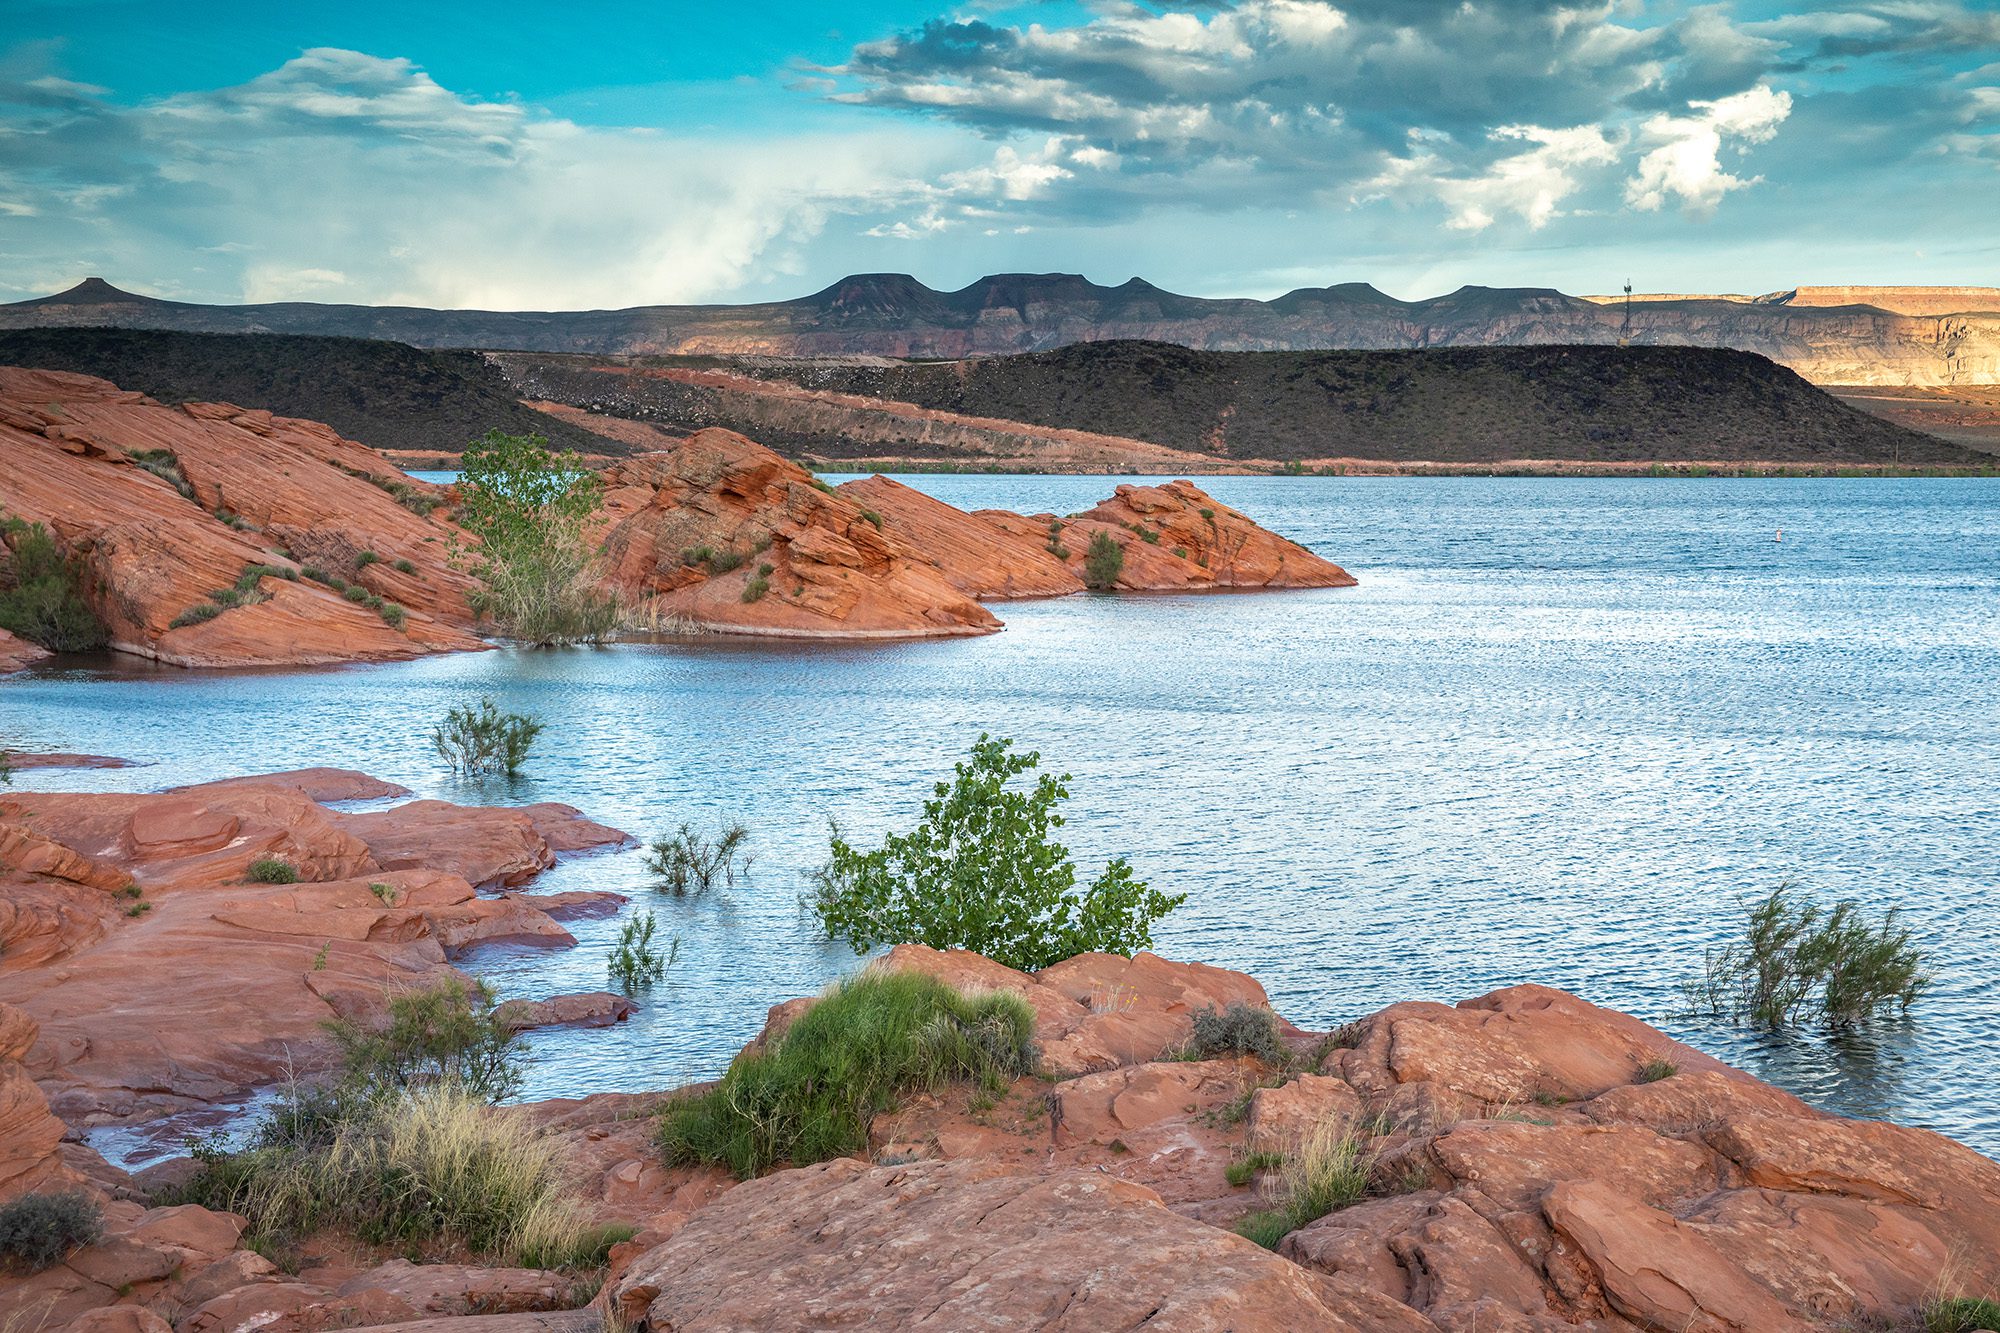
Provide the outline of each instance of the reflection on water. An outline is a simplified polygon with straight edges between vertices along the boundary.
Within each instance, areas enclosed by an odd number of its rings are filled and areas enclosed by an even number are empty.
[[[715,1073],[775,1003],[855,967],[847,950],[815,939],[795,903],[832,817],[861,838],[910,822],[928,788],[982,729],[1009,735],[1074,775],[1068,835],[1087,873],[1114,854],[1190,900],[1159,932],[1162,952],[1251,970],[1295,1021],[1326,1026],[1407,997],[1462,999],[1514,981],[1538,980],[1641,1015],[1826,1107],[1934,1126],[2000,1153],[2000,1101],[1989,1093],[2000,910],[1994,902],[2000,650],[2000,484],[1980,481],[1707,481],[1220,478],[1213,493],[1352,569],[1361,587],[1294,594],[1075,598],[1001,606],[1003,635],[915,644],[798,645],[697,641],[560,652],[499,651],[376,668],[219,675],[137,667],[46,672],[0,684],[0,742],[147,759],[148,769],[19,774],[22,787],[154,788],[229,774],[324,763],[352,766],[457,801],[564,800],[644,838],[733,814],[753,827],[758,864],[748,885],[688,902],[650,895],[638,851],[566,860],[539,887],[617,889],[641,896],[682,944],[680,962],[637,1019],[614,1030],[540,1033],[529,1096],[662,1086]],[[1904,909],[1919,936],[1938,945],[1938,982],[1911,1020],[1842,1040],[1767,1037],[1672,1019],[1677,984],[1731,930],[1748,900],[1782,881]],[[485,694],[549,724],[528,774],[512,783],[455,781],[439,769],[424,737],[446,708]],[[598,988],[622,918],[570,921],[577,950],[492,949],[473,958],[506,996]],[[960,506],[1073,512],[1105,494],[1106,478],[943,476],[905,479]]]

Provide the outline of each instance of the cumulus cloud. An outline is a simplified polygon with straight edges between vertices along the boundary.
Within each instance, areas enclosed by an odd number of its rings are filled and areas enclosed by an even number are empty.
[[[536,308],[699,300],[729,294],[815,235],[832,215],[902,205],[934,164],[884,127],[842,136],[693,141],[651,131],[592,129],[512,101],[478,100],[443,87],[409,60],[316,49],[242,85],[118,107],[93,90],[24,80],[0,93],[0,208],[37,219],[31,238],[10,237],[16,271],[31,283],[58,269],[184,273],[202,291],[256,302],[297,297],[452,306]],[[1025,188],[1020,170],[996,169],[986,186],[1000,195]]]
[[[1689,214],[1711,216],[1726,194],[1755,183],[1757,178],[1744,179],[1725,170],[1720,159],[1726,142],[1739,149],[1771,140],[1791,111],[1792,99],[1786,92],[1760,87],[1716,101],[1694,103],[1689,116],[1655,116],[1644,126],[1645,139],[1659,143],[1640,158],[1638,172],[1626,186],[1626,201],[1637,209],[1656,210],[1675,199]]]

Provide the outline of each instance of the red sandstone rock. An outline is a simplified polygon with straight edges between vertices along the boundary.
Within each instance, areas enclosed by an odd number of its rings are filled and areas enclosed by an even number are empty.
[[[1048,550],[1046,535],[1024,530],[1010,515],[965,512],[886,477],[874,476],[841,484],[837,491],[865,508],[883,515],[886,529],[891,529],[936,562],[953,587],[978,599],[1016,599],[1066,595],[1084,590],[1083,581],[1066,563]]]
[[[949,583],[937,564],[885,523],[878,527],[852,499],[817,489],[809,472],[733,432],[712,429],[699,432],[672,450],[626,460],[604,473],[604,549],[609,581],[644,623],[684,620],[702,628],[769,636],[911,637],[987,633],[999,629],[999,620]],[[726,572],[688,557],[698,549],[713,552],[739,566]],[[766,590],[753,596],[752,581],[762,579]]]
[[[745,1183],[694,1215],[672,1238],[635,1263],[609,1294],[614,1308],[629,1318],[644,1316],[653,1328],[795,1330],[864,1326],[951,1330],[1022,1328],[1083,1331],[1153,1328],[1420,1332],[1434,1327],[1414,1312],[1362,1288],[1310,1273],[1241,1239],[1171,1214],[1150,1190],[1095,1173],[1063,1171],[1026,1179],[967,1162],[877,1167],[841,1160]]]
[[[44,1096],[20,1063],[38,1036],[38,1026],[25,1012],[10,1005],[0,1004],[0,1203],[21,1194],[41,1191],[71,1178],[63,1165],[59,1148],[65,1133],[64,1125],[50,1113]]]
[[[49,658],[51,654],[34,644],[21,639],[4,630],[0,630],[0,674],[7,674],[23,670]]]
[[[186,666],[275,665],[396,659],[483,646],[471,633],[467,577],[445,564],[451,525],[407,510],[367,476],[427,491],[366,447],[343,440],[324,425],[209,403],[171,408],[89,376],[0,368],[0,509],[46,526],[89,570],[87,592],[118,650]],[[310,563],[407,609],[402,629],[321,584],[267,576],[257,587],[264,599],[177,629],[172,623],[260,563],[295,571]],[[192,500],[135,462],[135,454],[170,452],[194,493]],[[354,559],[366,549],[381,559],[360,569]],[[416,576],[395,571],[398,558],[415,564]],[[216,510],[239,516],[240,528],[220,520]]]
[[[1065,524],[1061,541],[1071,549],[1073,566],[1079,570],[1093,533],[1107,530],[1124,550],[1126,567],[1116,587],[1163,591],[1179,587],[1258,588],[1352,587],[1357,581],[1347,572],[1295,543],[1266,530],[1183,479],[1160,486],[1119,485],[1113,497]]]

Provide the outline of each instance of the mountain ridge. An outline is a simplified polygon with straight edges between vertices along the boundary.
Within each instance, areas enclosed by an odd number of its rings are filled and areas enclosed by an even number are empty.
[[[1109,287],[1072,273],[987,275],[953,291],[934,289],[907,273],[852,274],[798,299],[745,304],[654,305],[583,311],[505,311],[293,302],[211,305],[142,296],[93,277],[61,293],[0,306],[0,328],[108,326],[202,332],[310,334],[385,339],[423,347],[582,353],[599,356],[701,355],[945,360],[1045,351],[1082,342],[1152,340],[1204,351],[1408,350],[1438,347],[1577,345],[1706,346],[1756,352],[1818,383],[1931,386],[2000,384],[2000,309],[1905,314],[1873,304],[1833,304],[1844,294],[1908,293],[1911,308],[1966,301],[2000,308],[2000,288],[1797,288],[1757,298],[1711,296],[1620,298],[1574,296],[1546,287],[1501,288],[1473,285],[1421,300],[1402,300],[1361,282],[1299,288],[1272,299],[1186,297],[1136,277]]]

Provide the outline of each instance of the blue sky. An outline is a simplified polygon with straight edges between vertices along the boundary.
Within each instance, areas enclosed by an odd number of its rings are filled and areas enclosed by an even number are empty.
[[[1408,297],[1474,284],[1760,292],[1801,283],[2000,282],[2000,9],[1956,0],[1691,4],[1649,0],[1209,0],[1188,4],[703,4],[140,4],[12,0],[0,14],[0,298],[43,294],[93,273],[155,295],[214,301],[307,299],[533,309],[786,298],[858,270],[902,271],[947,288],[996,270],[1075,271],[1111,284],[1135,275],[1193,294],[1273,296],[1295,287],[1361,279]]]

